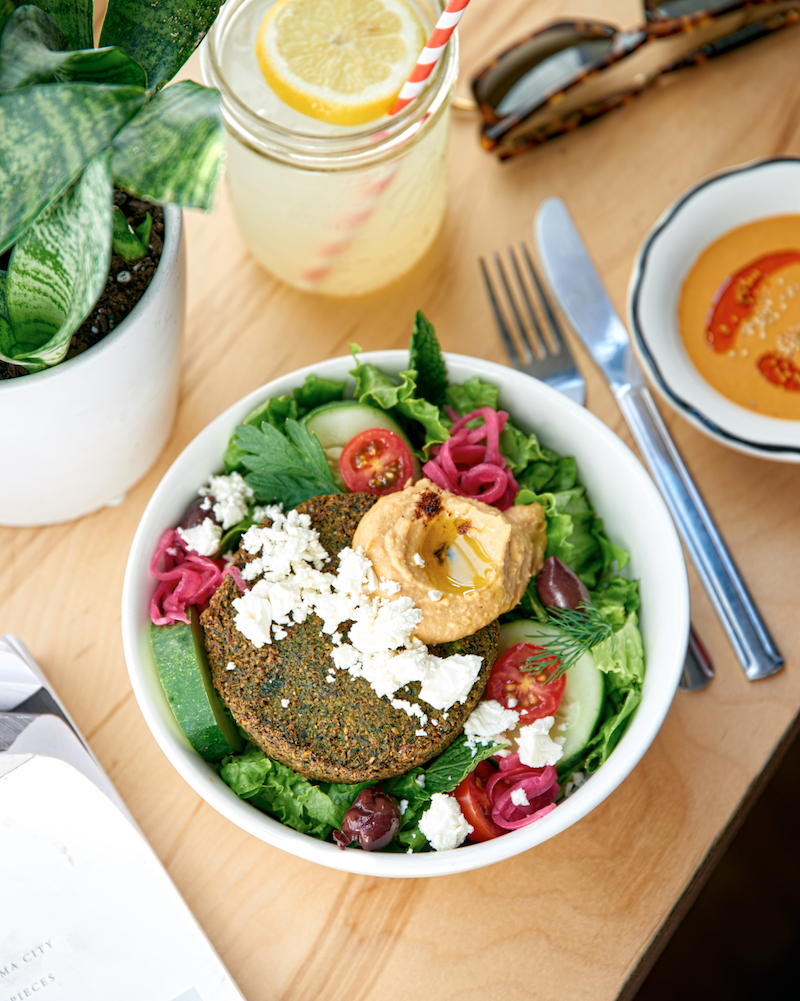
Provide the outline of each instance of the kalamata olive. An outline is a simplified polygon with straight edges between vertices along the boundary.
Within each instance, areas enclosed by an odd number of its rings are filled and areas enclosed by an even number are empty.
[[[211,494],[198,498],[187,508],[178,526],[185,530],[193,528],[203,523],[206,518],[210,518],[215,524],[220,524],[213,511],[215,499]]]
[[[551,556],[545,561],[544,565],[537,578],[537,590],[539,598],[546,607],[552,607],[564,609],[575,609],[584,604],[591,604],[591,597],[587,588],[577,575],[557,557]]]
[[[354,840],[365,850],[374,850],[382,848],[389,844],[398,832],[401,822],[400,810],[396,800],[378,787],[367,787],[358,794],[353,804],[344,816],[340,830],[332,832],[336,842],[342,850]]]

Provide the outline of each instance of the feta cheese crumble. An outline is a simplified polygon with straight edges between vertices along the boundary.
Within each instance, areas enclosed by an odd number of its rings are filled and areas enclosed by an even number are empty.
[[[187,548],[203,556],[213,557],[219,550],[223,532],[223,528],[210,517],[206,517],[199,525],[186,529],[178,527],[177,532],[183,540]]]
[[[280,702],[281,706],[285,709],[288,708],[289,704],[289,699],[281,699]]]
[[[551,739],[549,733],[554,724],[555,719],[552,715],[537,720],[526,726],[521,727],[517,739],[517,747],[521,763],[533,768],[543,767],[547,765],[554,765],[562,758],[564,738]]]
[[[412,560],[415,565],[419,567],[425,567],[425,561],[423,557],[418,553],[413,553]]]
[[[442,599],[443,595],[442,591],[436,589],[432,589],[428,591],[428,598],[433,602],[437,602]]]
[[[492,742],[503,743],[510,743],[504,736],[504,731],[517,728],[519,716],[514,710],[505,709],[497,700],[486,700],[480,702],[465,722],[464,732],[467,737],[467,745],[473,750],[473,756],[478,745],[485,746]]]
[[[441,711],[466,700],[479,675],[482,659],[475,655],[454,655],[443,659],[435,656],[412,634],[424,616],[409,597],[386,598],[377,592],[395,593],[401,586],[383,579],[379,582],[369,560],[361,550],[342,549],[336,574],[323,569],[328,557],[308,516],[293,510],[284,515],[279,507],[268,507],[263,514],[273,522],[269,527],[253,526],[242,537],[242,547],[254,558],[241,569],[244,580],[255,581],[250,590],[233,600],[236,627],[258,650],[279,636],[276,626],[286,635],[284,626],[302,622],[313,612],[322,620],[322,633],[332,637],[331,667],[327,680],[333,682],[335,669],[348,671],[353,677],[364,677],[379,696],[389,698],[412,682],[421,682],[419,698]],[[408,712],[406,700],[393,700],[394,707]],[[344,623],[350,623],[346,638],[339,629]],[[413,715],[425,716],[417,705]]]
[[[231,661],[226,664],[226,670],[229,671],[233,671],[237,668],[235,663]]]
[[[461,845],[473,828],[465,819],[455,798],[445,793],[435,793],[431,799],[431,806],[422,815],[419,821],[419,828],[430,844],[436,851],[451,850]]]
[[[529,806],[530,802],[524,788],[520,787],[511,790],[510,798],[512,803],[517,806]]]
[[[239,473],[234,472],[229,475],[209,476],[209,486],[200,488],[199,493],[202,496],[210,495],[214,496],[213,512],[223,529],[227,530],[240,522],[247,516],[249,502],[254,499],[254,493]]]

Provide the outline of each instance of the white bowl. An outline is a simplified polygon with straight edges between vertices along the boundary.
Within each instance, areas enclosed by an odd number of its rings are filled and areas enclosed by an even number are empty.
[[[327,360],[283,377],[253,392],[220,415],[187,446],[160,483],[143,515],[131,548],[123,588],[122,621],[124,647],[132,685],[145,719],[165,754],[196,792],[229,820],[257,837],[292,854],[337,869],[369,875],[409,877],[451,874],[492,864],[536,846],[571,826],[609,796],[639,762],[660,728],[676,690],[686,650],[689,619],[689,596],[684,558],[673,523],[651,478],[627,446],[592,414],[544,384],[505,367],[460,355],[447,355],[449,379],[460,383],[476,375],[500,387],[500,403],[524,429],[533,430],[553,449],[576,457],[580,476],[613,541],[631,551],[631,574],[641,580],[641,623],[647,662],[642,701],[614,752],[589,781],[542,820],[493,840],[448,851],[412,855],[345,850],[289,829],[236,796],[209,765],[195,753],[181,733],[160,686],[150,649],[148,604],[156,582],[148,573],[148,562],[164,529],[174,526],[209,475],[221,469],[223,452],[234,428],[261,400],[291,392],[311,371],[330,379],[343,379],[353,365],[351,357]],[[390,374],[407,367],[407,351],[382,351],[361,356]]]
[[[650,232],[639,251],[631,277],[628,296],[629,318],[635,349],[650,378],[666,401],[700,430],[724,444],[745,453],[788,462],[800,462],[800,421],[774,418],[755,413],[730,401],[706,382],[691,361],[680,337],[677,311],[682,284],[699,255],[710,244],[730,230],[763,217],[800,212],[800,158],[781,157],[751,162],[714,175],[695,186],[668,208]]]

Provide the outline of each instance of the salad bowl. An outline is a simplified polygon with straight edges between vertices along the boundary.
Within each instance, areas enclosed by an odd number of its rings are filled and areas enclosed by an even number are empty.
[[[198,486],[221,469],[224,450],[235,427],[264,399],[289,393],[311,373],[330,380],[345,380],[354,363],[350,357],[331,359],[284,376],[249,394],[210,423],[184,450],[165,475],[146,508],[133,541],[125,576],[122,605],[123,642],[132,686],[143,715],[159,745],[179,773],[202,798],[233,823],[267,843],[312,862],[363,875],[409,878],[451,874],[494,864],[532,848],[571,827],[613,793],[641,759],[658,732],[674,697],[683,664],[689,627],[688,584],[682,550],[671,519],[652,480],[627,446],[596,417],[548,386],[521,373],[477,358],[446,354],[449,380],[460,383],[476,377],[499,388],[499,404],[525,432],[535,431],[549,448],[576,457],[579,474],[611,540],[632,554],[627,574],[640,580],[641,619],[646,665],[641,701],[617,746],[592,777],[547,815],[525,827],[479,844],[466,844],[456,849],[409,854],[347,850],[290,829],[238,797],[211,766],[195,752],[179,729],[160,684],[150,645],[149,605],[155,582],[147,568],[164,530],[176,525],[197,494]],[[408,366],[408,352],[395,350],[362,354],[360,360],[394,376]]]

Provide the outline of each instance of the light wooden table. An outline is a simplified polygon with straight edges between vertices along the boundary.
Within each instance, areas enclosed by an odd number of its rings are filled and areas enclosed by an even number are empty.
[[[146,728],[130,689],[120,639],[120,593],[128,548],[145,503],[173,458],[214,416],[248,391],[287,371],[346,351],[353,339],[367,349],[406,347],[414,309],[420,306],[435,323],[444,348],[504,362],[479,281],[476,258],[530,236],[530,220],[541,198],[554,194],[566,199],[620,311],[636,247],[664,206],[708,172],[760,156],[800,152],[800,29],[794,28],[686,74],[609,117],[512,163],[501,165],[479,149],[474,120],[453,118],[450,209],[442,235],[425,261],[410,276],[380,294],[352,302],[321,301],[286,288],[257,267],[241,245],[223,194],[213,216],[188,215],[189,306],[180,413],[168,446],[157,465],[120,506],[63,526],[34,530],[0,530],[0,629],[22,637],[43,666],[249,1001],[371,1001],[381,997],[482,999],[611,999],[632,987],[654,957],[664,923],[686,905],[706,860],[791,726],[800,706],[798,591],[800,468],[748,458],[707,439],[668,411],[664,416],[788,662],[780,675],[755,685],[746,681],[707,599],[691,570],[693,619],[716,664],[717,678],[701,695],[678,694],[661,732],[633,775],[604,804],[572,829],[521,857],[474,873],[424,881],[384,881],[323,870],[261,843],[216,814],[179,778]],[[464,80],[481,61],[541,22],[579,5],[519,0],[473,0],[462,27]],[[630,443],[618,409],[590,361],[575,350],[588,380],[588,406]],[[583,3],[582,10],[631,22],[631,3]]]

